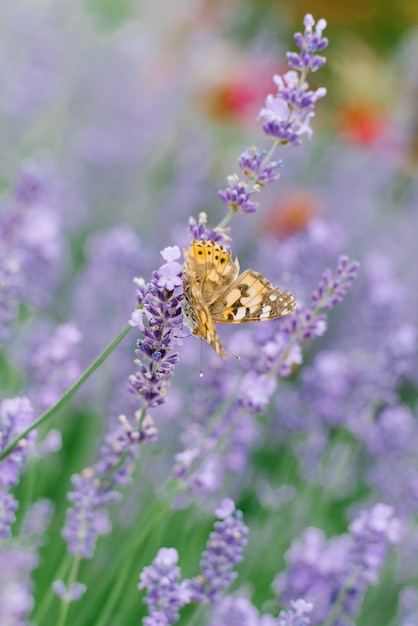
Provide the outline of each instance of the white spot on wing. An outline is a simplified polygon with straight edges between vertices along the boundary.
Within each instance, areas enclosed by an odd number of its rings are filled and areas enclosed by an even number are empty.
[[[245,307],[242,307],[238,308],[237,312],[234,318],[236,320],[240,320],[244,318],[246,314],[246,310]]]
[[[262,308],[262,312],[260,315],[260,319],[267,319],[270,317],[271,307],[270,305],[266,305]]]

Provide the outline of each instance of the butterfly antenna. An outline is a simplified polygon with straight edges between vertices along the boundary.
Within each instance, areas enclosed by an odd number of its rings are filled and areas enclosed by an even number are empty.
[[[200,349],[200,370],[199,375],[201,379],[203,376],[203,367],[202,363],[203,361],[202,357],[203,353],[203,341],[201,338]]]
[[[239,361],[241,360],[241,357],[227,348],[225,348],[227,351],[228,352]]]

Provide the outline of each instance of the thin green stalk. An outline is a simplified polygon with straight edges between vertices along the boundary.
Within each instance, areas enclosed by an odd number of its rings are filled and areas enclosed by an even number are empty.
[[[232,209],[231,208],[229,212],[217,226],[216,229],[222,230],[221,229],[225,228],[232,218],[236,213],[237,212]]]
[[[61,407],[65,405],[68,401],[92,374],[107,358],[127,334],[132,327],[127,325],[86,371],[82,375],[63,395],[57,403],[45,412],[27,428],[8,444],[0,454],[0,461],[7,457],[20,441],[25,437],[33,430],[52,417]]]
[[[66,587],[69,594],[72,586],[76,580],[78,573],[81,561],[81,556],[74,556],[69,578]],[[65,626],[67,619],[69,609],[71,602],[71,598],[63,598],[61,601],[60,615],[59,616],[57,626]]]
[[[35,624],[44,624],[45,617],[49,610],[53,601],[56,597],[54,592],[52,590],[52,585],[51,581],[48,587],[49,591],[43,595],[40,601],[34,606],[33,618]],[[66,579],[71,565],[70,556],[66,551],[61,561],[60,565],[51,579],[53,581]]]
[[[203,618],[205,614],[206,610],[205,612],[206,607],[203,605],[197,605],[193,614],[187,623],[187,626],[197,626],[203,622]]]
[[[120,599],[120,595],[121,591],[125,585],[130,571],[130,564],[132,560],[138,553],[138,549],[152,530],[159,525],[167,511],[167,505],[159,500],[155,500],[153,504],[147,511],[145,518],[140,528],[136,531],[135,536],[128,539],[119,551],[115,559],[113,570],[118,572],[117,580],[113,582],[111,591],[100,613],[96,619],[96,626],[105,626],[110,615]],[[170,489],[166,483],[168,493]],[[138,573],[140,567],[138,562]]]

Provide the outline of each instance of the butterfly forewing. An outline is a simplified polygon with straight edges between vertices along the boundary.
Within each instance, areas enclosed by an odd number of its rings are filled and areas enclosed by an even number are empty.
[[[229,285],[237,278],[239,271],[239,265],[237,259],[233,261],[230,252],[226,251],[224,247],[213,241],[198,241],[194,240],[190,248],[191,255],[194,262],[197,281],[200,283],[205,302],[209,304],[218,297],[220,293],[229,288]]]
[[[194,256],[193,256],[192,248],[188,249],[184,249],[184,253],[186,264],[186,270],[184,274],[184,291],[185,299],[183,307],[187,321],[193,334],[202,338],[208,342],[223,359],[226,359],[226,354],[224,350],[215,327],[208,305],[203,296],[201,285],[197,279],[197,270]]]

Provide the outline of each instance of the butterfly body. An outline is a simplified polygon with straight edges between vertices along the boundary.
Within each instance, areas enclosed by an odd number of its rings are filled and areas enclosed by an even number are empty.
[[[220,356],[225,359],[226,354],[214,324],[234,324],[269,320],[286,315],[294,311],[296,306],[293,296],[289,291],[281,292],[275,287],[260,273],[249,269],[240,274],[240,268],[237,258],[233,259],[230,251],[214,241],[193,240],[189,248],[184,248],[185,267],[183,275],[185,297],[183,307],[184,315],[193,335],[204,338]]]

